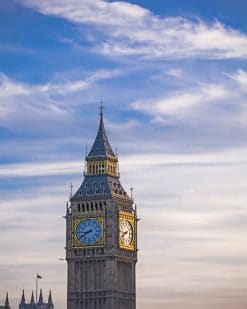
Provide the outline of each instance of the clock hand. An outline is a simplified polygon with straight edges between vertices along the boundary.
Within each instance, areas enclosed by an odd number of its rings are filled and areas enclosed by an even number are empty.
[[[85,235],[91,233],[92,231],[92,229],[89,230],[84,232]]]
[[[121,236],[123,237],[129,232],[127,231],[124,232],[123,231]]]

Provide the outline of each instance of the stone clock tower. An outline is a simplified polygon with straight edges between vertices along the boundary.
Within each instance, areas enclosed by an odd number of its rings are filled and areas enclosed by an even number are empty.
[[[66,241],[66,258],[68,266],[67,297],[67,309],[136,309],[136,303],[135,267],[137,260],[137,223],[136,210],[133,206],[134,202],[128,195],[120,183],[118,167],[118,159],[110,145],[104,128],[103,117],[103,109],[101,105],[100,122],[96,138],[92,147],[86,158],[86,165],[83,182],[78,190],[70,199],[70,206],[67,210],[66,219],[67,232]]]

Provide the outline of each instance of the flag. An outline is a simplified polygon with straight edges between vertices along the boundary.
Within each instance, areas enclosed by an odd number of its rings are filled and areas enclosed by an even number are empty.
[[[37,275],[37,279],[41,279],[42,277],[42,275],[41,277],[38,273]]]

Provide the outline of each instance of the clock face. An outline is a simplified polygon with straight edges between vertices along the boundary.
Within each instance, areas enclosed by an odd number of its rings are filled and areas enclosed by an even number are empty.
[[[122,220],[119,227],[120,229],[120,243],[122,243],[124,245],[130,245],[133,239],[133,229],[131,223],[127,220]]]
[[[76,236],[77,238],[82,244],[87,245],[92,245],[99,241],[102,236],[103,230],[102,231],[102,226],[97,220],[93,219],[85,219],[78,224],[76,228]]]

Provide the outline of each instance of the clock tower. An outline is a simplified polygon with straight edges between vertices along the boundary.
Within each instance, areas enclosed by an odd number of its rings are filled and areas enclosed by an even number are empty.
[[[86,157],[84,176],[81,186],[75,194],[71,196],[66,216],[66,258],[68,267],[67,294],[67,309],[136,309],[136,295],[135,268],[137,260],[137,223],[136,210],[132,196],[130,197],[124,189],[120,182],[120,177],[118,169],[118,159],[111,147],[105,131],[103,117],[103,108],[101,104],[100,121],[96,138],[90,151]]]

